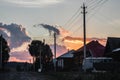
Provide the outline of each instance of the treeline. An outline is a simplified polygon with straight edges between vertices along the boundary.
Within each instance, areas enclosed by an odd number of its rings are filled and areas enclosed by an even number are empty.
[[[39,40],[34,40],[28,45],[29,49],[28,49],[30,54],[33,58],[33,65],[31,66],[31,70],[34,71],[41,71],[39,72],[44,71],[50,71],[54,69],[53,62],[53,55],[49,45],[44,43],[45,42],[43,42]],[[0,67],[1,70],[4,70],[5,64],[8,62],[10,55],[9,56],[10,49],[6,40],[4,39],[2,35],[0,37],[0,64],[2,64]],[[17,68],[19,69],[19,65]]]
[[[3,70],[4,70],[5,66],[5,65],[9,59],[10,55],[9,56],[10,49],[7,42],[3,37],[1,34],[0,39],[0,71]]]

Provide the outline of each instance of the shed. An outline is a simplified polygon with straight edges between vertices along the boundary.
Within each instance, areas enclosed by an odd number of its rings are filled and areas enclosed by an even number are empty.
[[[67,71],[69,70],[74,66],[73,55],[72,53],[76,51],[73,50],[71,50],[67,52],[57,58],[57,66],[58,70],[62,70]]]

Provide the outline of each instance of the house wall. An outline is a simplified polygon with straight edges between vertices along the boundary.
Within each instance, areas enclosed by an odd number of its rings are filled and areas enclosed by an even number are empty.
[[[62,59],[58,59],[57,64],[57,66],[62,68],[63,70],[64,64],[64,60]]]
[[[71,67],[72,69],[74,65],[74,61],[73,58],[60,58],[62,59],[58,59],[57,62],[57,70],[60,71],[67,71],[71,70]]]
[[[65,59],[64,60],[64,70],[69,71],[67,70],[71,70],[74,66],[74,62],[73,58],[67,58]]]

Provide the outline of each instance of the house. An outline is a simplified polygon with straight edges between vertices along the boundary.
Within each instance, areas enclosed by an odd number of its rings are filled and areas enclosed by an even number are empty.
[[[74,63],[73,58],[73,54],[72,53],[76,51],[73,50],[68,51],[67,53],[65,53],[57,58],[57,70],[60,71],[67,71],[71,69],[74,65],[73,61]]]
[[[103,57],[104,55],[104,51],[105,47],[98,42],[97,40],[94,40],[92,41],[87,44],[86,45],[86,57]],[[74,62],[75,60],[74,64],[75,62],[76,67],[79,66],[81,66],[83,62],[84,54],[83,50],[84,52],[84,46],[80,48],[73,53],[74,57]]]
[[[105,49],[104,55],[107,57],[112,57],[114,61],[115,61],[119,62],[120,60],[120,38],[114,37],[108,37]]]

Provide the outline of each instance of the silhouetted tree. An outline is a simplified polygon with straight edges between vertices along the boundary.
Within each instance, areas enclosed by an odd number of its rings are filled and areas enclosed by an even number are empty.
[[[45,71],[47,71],[53,69],[53,60],[52,62],[53,58],[53,55],[51,50],[49,46],[49,45],[46,44],[46,46],[45,44],[42,52],[43,59],[43,63],[44,65],[43,64]]]
[[[7,41],[2,37],[2,35],[0,36],[0,54],[2,54],[2,68],[4,68],[5,65],[9,58],[9,52],[10,52],[10,49],[7,43]],[[1,56],[1,55],[0,55]]]
[[[37,40],[33,40],[29,46],[29,51],[31,55],[31,56],[35,57],[35,62],[34,62],[36,70],[38,70],[39,69],[41,65],[40,64],[40,60],[42,65],[43,70],[45,70],[45,71],[52,66],[52,58],[53,60],[52,56],[53,58],[52,52],[49,46],[50,45],[45,44],[41,41]]]
[[[43,50],[40,48],[43,48],[44,44],[45,43],[41,43],[43,42],[38,40],[33,40],[29,46],[29,51],[31,56],[36,57],[36,58],[39,57],[40,53],[40,50]]]

